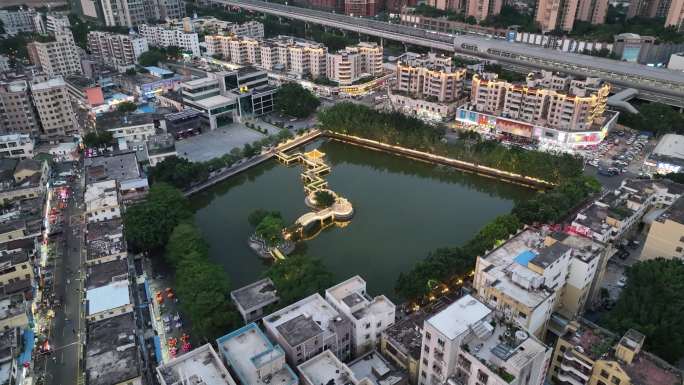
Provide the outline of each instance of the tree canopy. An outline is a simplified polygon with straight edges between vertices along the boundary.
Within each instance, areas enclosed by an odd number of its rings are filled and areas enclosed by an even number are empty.
[[[320,104],[319,99],[308,90],[297,83],[286,83],[280,87],[276,96],[276,100],[275,105],[278,110],[287,115],[299,118],[304,118],[309,116],[317,109]]]
[[[660,103],[650,103],[639,106],[639,114],[621,113],[619,117],[620,123],[636,130],[653,132],[657,137],[667,133],[684,134],[684,116],[671,107]]]
[[[168,157],[151,169],[150,173],[150,177],[153,183],[163,182],[171,185],[179,189],[186,188],[198,182],[206,180],[209,176],[209,172],[204,164],[191,162],[187,159],[173,156],[175,157]]]
[[[317,206],[322,208],[326,208],[332,206],[335,202],[335,196],[331,193],[328,191],[321,190],[316,192],[315,193],[315,198]]]
[[[279,245],[283,240],[283,230],[285,225],[281,216],[280,213],[274,212],[268,214],[262,218],[255,228],[255,232],[259,237],[265,241],[268,246],[273,247]]]
[[[347,102],[337,104],[318,113],[318,119],[322,128],[337,133],[348,134],[453,158],[527,176],[539,178],[551,182],[559,182],[582,174],[583,162],[581,158],[566,154],[558,155],[545,152],[527,150],[519,148],[509,148],[493,140],[486,140],[475,134],[471,135],[471,140],[461,140],[454,142],[444,142],[444,128],[432,126],[415,118],[406,116],[398,112],[387,113],[374,110],[366,106]]]
[[[113,142],[113,134],[108,131],[103,131],[99,132],[90,132],[86,134],[83,138],[83,143],[86,147],[93,148],[100,148],[110,146]]]
[[[136,111],[138,107],[137,106],[134,102],[126,101],[122,102],[117,105],[117,111],[123,113],[128,113]]]
[[[303,255],[290,255],[286,259],[278,261],[268,268],[264,275],[272,280],[278,291],[280,302],[284,305],[292,303],[314,293],[323,291],[332,285],[332,274],[325,266],[319,258]]]
[[[176,266],[189,256],[203,257],[208,255],[209,248],[196,226],[189,222],[182,222],[175,227],[170,235],[166,247],[165,260],[173,266]]]
[[[173,229],[182,221],[190,217],[191,213],[186,199],[180,191],[165,183],[157,183],[151,187],[146,200],[128,207],[124,215],[124,225],[127,241],[132,249],[138,251],[147,251],[162,250],[166,244]]]
[[[684,265],[680,259],[658,259],[639,262],[626,270],[627,282],[615,306],[601,322],[608,328],[622,334],[630,328],[635,329],[646,335],[645,349],[674,364],[684,356],[684,328],[682,328],[682,316],[684,312]]]
[[[138,59],[138,63],[143,67],[152,66],[157,66],[160,62],[165,60],[166,56],[158,49],[151,49],[141,54]]]

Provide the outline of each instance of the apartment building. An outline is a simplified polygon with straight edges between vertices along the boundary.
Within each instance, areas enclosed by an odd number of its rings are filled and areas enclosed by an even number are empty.
[[[477,258],[475,273],[473,284],[478,297],[539,338],[544,338],[553,312],[566,319],[571,319],[581,312],[595,293],[597,272],[604,266],[606,257],[605,245],[587,239],[567,234],[547,234],[531,229],[525,229],[512,237],[495,249]]]
[[[29,44],[29,50],[35,52],[35,64],[41,67],[44,72],[50,77],[60,76],[66,76],[72,74],[81,74],[82,72],[78,51],[68,22],[54,23],[55,29],[46,41],[35,41]]]
[[[515,323],[510,321],[500,312],[492,309],[470,295],[466,295],[425,321],[423,333],[419,381],[419,385],[441,385],[447,383],[470,385],[480,384],[497,385],[540,385],[544,383],[546,371],[552,350]]]
[[[627,16],[629,18],[639,16],[649,18],[662,18],[666,20],[664,26],[668,27],[670,26],[675,27],[676,30],[681,31],[684,26],[684,0],[630,0]]]
[[[256,21],[248,21],[241,23],[236,23],[218,19],[212,16],[203,16],[205,17],[191,18],[187,17],[180,20],[171,20],[166,24],[177,29],[181,29],[186,32],[201,32],[207,35],[231,35],[243,37],[260,38],[264,38],[264,28],[263,23]]]
[[[76,115],[74,112],[66,83],[60,76],[47,81],[31,84],[32,98],[40,120],[41,129],[41,137],[48,140],[55,140],[70,135],[78,133],[80,128]]]
[[[90,385],[108,385],[115,384],[144,385],[141,367],[140,348],[138,344],[139,339],[136,335],[136,322],[133,312],[127,312],[123,314],[104,318],[100,321],[89,321],[86,326],[86,337],[87,343],[84,349],[84,361],[85,381]]]
[[[21,160],[9,158],[0,158],[0,204],[5,204],[16,201],[40,197],[45,193],[46,184],[49,178],[49,167],[47,161],[40,162],[32,159],[27,159]]]
[[[467,0],[466,5],[465,13],[467,17],[473,17],[479,22],[484,20],[490,16],[494,16],[500,14],[503,4],[503,0]]]
[[[371,351],[347,364],[342,363],[330,350],[326,350],[297,367],[304,385],[331,384],[360,385],[407,385],[406,373],[395,368],[376,351]]]
[[[605,120],[606,104],[611,86],[594,77],[583,80],[575,80],[546,71],[528,75],[526,84],[514,84],[499,80],[495,74],[474,75],[471,90],[471,105],[473,110],[487,112],[500,116],[538,125],[547,125],[558,130],[569,131],[586,131]]]
[[[412,385],[418,385],[419,370],[422,347],[422,332],[425,320],[432,315],[423,310],[419,310],[408,315],[396,322],[381,333],[380,350],[384,356],[388,359],[395,365],[408,373],[408,382]]]
[[[30,89],[27,80],[16,80],[5,83],[0,83],[0,131],[4,134],[15,134],[30,135],[36,138],[40,133],[40,127],[36,113],[31,100]]]
[[[2,24],[4,31],[4,35],[11,36],[15,36],[21,33],[31,33],[33,32],[42,33],[41,27],[42,23],[41,15],[32,8],[24,9],[23,7],[17,10],[0,10],[0,21]]]
[[[7,253],[0,254],[0,292],[7,293],[7,286],[20,281],[28,281],[30,286],[34,279],[33,266],[27,251],[22,249],[23,250],[17,250]]]
[[[365,280],[357,275],[326,290],[325,295],[326,300],[336,309],[345,315],[352,323],[352,350],[355,357],[374,349],[379,344],[381,333],[393,324],[395,320],[395,305],[386,297],[382,295],[371,298],[367,293]]]
[[[549,372],[549,377],[552,384],[594,385],[607,384],[634,385],[644,384],[655,385],[678,385],[682,383],[682,375],[680,371],[659,358],[643,350],[645,336],[636,330],[630,329],[620,338],[611,332],[583,319],[579,319],[569,324],[565,333],[557,339]]]
[[[684,198],[680,198],[656,218],[651,223],[642,253],[639,258],[641,260],[655,259],[660,257],[670,259],[675,258],[684,259]]]
[[[309,76],[315,78],[326,76],[326,63],[327,49],[324,45],[302,39],[286,36],[281,36],[264,40],[234,36],[213,35],[204,37],[207,48],[207,54],[211,56],[220,56],[223,60],[242,65],[251,65],[268,70],[281,70],[299,77]]]
[[[148,44],[146,38],[135,35],[128,34],[128,35],[97,31],[88,32],[87,39],[88,49],[96,60],[100,63],[117,69],[122,72],[129,68],[133,68],[141,54],[148,51]]]
[[[116,218],[111,220],[98,222],[91,222],[87,223],[86,232],[86,265],[91,266],[126,260],[127,258],[126,244],[123,235],[123,227],[121,218]]]
[[[197,32],[186,32],[181,30],[173,29],[159,25],[151,25],[143,24],[139,26],[139,32],[141,36],[145,38],[150,46],[162,47],[177,46],[188,52],[194,57],[201,57]]]
[[[216,340],[221,357],[226,364],[237,376],[241,385],[266,385],[270,384],[297,385],[299,380],[286,361],[285,353],[279,345],[273,345],[255,323],[251,323]]]
[[[576,15],[576,20],[588,22],[595,25],[604,23],[606,18],[608,7],[608,0],[579,0]]]
[[[0,135],[0,157],[24,159],[32,158],[34,154],[34,140],[29,134],[9,134],[5,135]]]
[[[231,299],[236,306],[246,324],[247,323],[258,321],[264,314],[264,310],[269,306],[278,302],[279,298],[275,286],[270,278],[265,278],[230,292]]]
[[[633,226],[639,222],[648,209],[653,206],[658,192],[647,186],[634,190],[624,186],[605,194],[586,208],[578,213],[572,223],[573,231],[601,242],[618,241]]]
[[[144,146],[144,142],[157,133],[158,129],[161,131],[165,127],[164,122],[163,115],[159,113],[144,113],[130,114],[114,111],[100,114],[96,119],[96,129],[111,132],[113,139],[118,142],[119,148],[140,149]]]
[[[462,97],[466,73],[465,68],[453,68],[451,57],[430,53],[426,55],[405,54],[396,64],[396,77],[397,81],[394,90],[402,92],[416,98],[425,99],[431,99],[443,103],[453,102]]]
[[[344,0],[344,12],[346,15],[360,17],[372,17],[376,15],[379,11],[382,8],[383,4],[374,0]]]
[[[316,293],[277,311],[263,318],[263,323],[267,333],[285,352],[288,362],[292,365],[298,365],[325,351],[329,350],[342,361],[351,358],[351,351],[353,324],[345,315],[335,309],[318,294]]]
[[[158,381],[160,385],[181,385],[186,382],[191,381],[195,384],[202,385],[237,385],[213,348],[211,344],[205,344],[177,357],[175,357],[157,367],[156,372]],[[288,382],[281,385],[290,385]],[[245,382],[241,385],[247,385]]]
[[[4,331],[14,328],[23,328],[28,326],[29,322],[29,315],[30,307],[22,294],[14,294],[0,297],[0,330]]]
[[[88,185],[85,192],[84,197],[86,208],[86,218],[89,223],[107,221],[121,217],[117,184],[115,180],[105,180],[107,181],[96,182]]]
[[[89,18],[101,20],[106,26],[134,27],[148,22],[148,20],[156,20],[179,19],[184,18],[186,9],[182,0],[80,0],[83,15]]]
[[[375,43],[362,43],[355,46],[350,46],[335,53],[328,53],[326,57],[326,70],[327,78],[342,85],[349,85],[362,78],[380,76],[383,72],[383,65],[382,61],[383,55],[383,48]]]

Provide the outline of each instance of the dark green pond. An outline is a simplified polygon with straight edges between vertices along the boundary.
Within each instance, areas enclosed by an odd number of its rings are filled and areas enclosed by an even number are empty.
[[[330,188],[350,200],[355,207],[355,216],[345,228],[333,227],[325,230],[313,240],[306,241],[302,249],[305,253],[320,257],[339,281],[358,273],[365,278],[372,294],[384,293],[393,299],[393,286],[400,272],[407,271],[436,247],[459,245],[471,238],[482,226],[495,217],[510,211],[515,201],[531,195],[531,190],[508,183],[334,141],[320,141],[307,146],[307,150],[316,147],[323,151],[332,170],[327,177]],[[289,225],[308,210],[304,203],[305,194],[299,177],[300,165],[286,167],[272,160],[198,194],[191,199],[196,221],[211,247],[210,254],[212,259],[224,266],[230,277],[233,289],[258,279],[269,262],[261,259],[247,246],[247,239],[253,231],[247,220],[249,213],[258,208],[280,211]]]

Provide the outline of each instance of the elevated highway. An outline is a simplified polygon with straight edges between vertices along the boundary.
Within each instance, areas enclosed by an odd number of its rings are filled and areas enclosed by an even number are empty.
[[[613,84],[619,89],[632,88],[638,90],[641,98],[684,108],[684,73],[676,71],[649,67],[643,65],[584,55],[563,52],[517,43],[471,35],[454,35],[419,29],[380,21],[357,18],[349,16],[255,0],[210,0],[216,4],[228,5],[254,11],[358,33],[441,50],[493,60],[512,67],[561,71],[580,76],[591,76],[603,78]]]

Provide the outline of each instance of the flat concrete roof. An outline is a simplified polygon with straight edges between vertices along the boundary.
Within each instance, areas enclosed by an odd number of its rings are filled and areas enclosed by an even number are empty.
[[[283,337],[291,346],[295,346],[307,340],[328,330],[330,322],[336,322],[349,321],[335,309],[317,293],[316,293],[269,315],[263,318],[264,323],[270,325],[280,333]]]
[[[220,95],[216,95],[208,98],[197,100],[192,102],[199,106],[209,109],[236,103],[237,98],[231,98],[224,96]]]
[[[493,311],[469,294],[458,300],[426,321],[437,330],[448,338],[452,340],[468,330],[469,327],[486,317]]]
[[[178,385],[193,384],[214,385],[236,385],[230,374],[221,361],[211,345],[208,343],[191,351],[179,356],[160,366],[156,369],[161,385]]]
[[[269,278],[265,278],[235,290],[230,293],[232,299],[246,312],[247,312],[251,309],[262,307],[277,301],[278,300],[277,291],[271,279]]]
[[[238,377],[242,385],[265,385],[269,384],[290,385],[297,382],[297,378],[285,361],[285,354],[280,346],[272,344],[254,322],[218,339],[217,344],[221,353]]]
[[[354,376],[353,372],[343,363],[329,350],[326,350],[316,356],[298,366],[300,373],[307,379],[308,383],[316,385],[346,385],[359,383]]]
[[[87,290],[86,295],[86,300],[88,301],[87,312],[88,316],[131,304],[129,282],[126,280],[113,282],[107,285]]]
[[[660,140],[655,148],[654,147],[653,153],[662,156],[666,156],[674,158],[683,159],[684,161],[684,135],[669,134],[665,134]]]
[[[136,327],[133,312],[124,314],[87,324],[86,362],[87,384],[92,385],[107,385],[123,383],[140,376],[140,365],[138,357],[137,339],[135,335]]]

